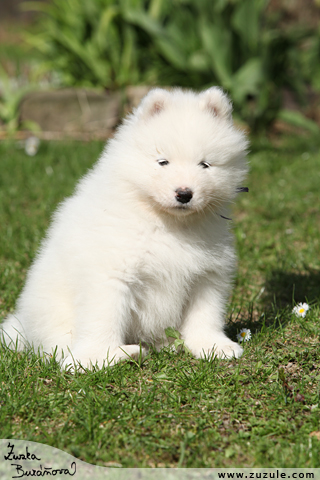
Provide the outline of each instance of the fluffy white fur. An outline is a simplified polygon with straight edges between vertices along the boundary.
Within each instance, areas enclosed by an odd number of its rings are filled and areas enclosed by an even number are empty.
[[[228,215],[228,206],[234,199],[247,171],[245,158],[247,143],[243,134],[232,123],[230,101],[220,89],[214,87],[199,94],[174,90],[170,92],[160,89],[152,90],[119,129],[114,139],[110,141],[97,164],[79,183],[74,195],[60,204],[38,255],[28,274],[26,284],[18,300],[16,311],[5,320],[3,337],[8,345],[11,340],[21,348],[26,344],[32,344],[49,353],[57,346],[65,366],[77,360],[85,367],[94,364],[113,363],[128,355],[139,356],[140,346],[152,343],[159,348],[166,343],[165,329],[170,326],[179,330],[186,345],[197,358],[209,354],[225,357],[240,356],[243,349],[224,334],[224,314],[236,260],[228,221],[219,215]]]

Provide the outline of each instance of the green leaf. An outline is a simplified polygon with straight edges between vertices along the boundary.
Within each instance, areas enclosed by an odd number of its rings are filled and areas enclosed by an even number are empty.
[[[103,11],[101,16],[97,27],[93,34],[93,39],[97,44],[100,48],[100,49],[107,48],[108,44],[110,28],[120,12],[119,8],[114,6],[110,6]]]
[[[180,339],[176,339],[174,342],[174,345],[177,350],[180,349],[178,348],[184,345],[184,340],[179,338]]]
[[[244,101],[247,95],[257,95],[265,78],[263,72],[263,67],[261,58],[251,58],[235,73],[232,79],[232,84],[231,88],[232,94],[234,101],[240,103]]]
[[[154,40],[160,52],[169,63],[176,68],[180,70],[187,70],[187,57],[185,56],[183,51],[178,48],[178,46],[171,41],[170,38],[159,37]]]
[[[157,380],[169,380],[170,378],[167,373],[163,372],[156,374],[152,377],[155,378]]]
[[[169,327],[165,329],[165,333],[168,339],[171,338],[180,339],[181,336],[179,332],[175,329],[171,327]]]
[[[280,367],[278,371],[279,378],[283,383],[286,379],[285,378],[284,368],[282,367]]]
[[[306,117],[300,112],[291,110],[284,109],[279,111],[277,118],[283,121],[296,127],[304,129],[316,135],[320,133],[320,129],[317,123],[311,120]]]
[[[150,3],[148,10],[148,14],[149,14],[151,18],[158,20],[162,15],[165,10],[166,10],[167,0],[151,0]]]
[[[235,451],[232,447],[227,447],[229,448],[226,448],[225,452],[225,456],[226,458],[230,458],[234,456],[236,452]]]
[[[26,120],[22,122],[21,126],[22,128],[30,131],[31,132],[36,133],[34,134],[41,132],[41,128],[39,124],[36,122],[30,120]]]
[[[201,72],[206,72],[208,69],[210,65],[210,60],[209,62],[208,55],[203,51],[196,51],[189,57],[188,62],[188,68]]]
[[[123,11],[123,18],[128,22],[141,28],[146,32],[152,37],[163,36],[165,33],[161,26],[162,25],[153,19],[146,13],[142,10],[126,9],[128,10]]]
[[[261,37],[261,24],[260,19],[267,3],[266,0],[241,0],[237,5],[232,18],[232,24],[241,37],[242,41],[246,43],[253,51],[256,51]]]
[[[203,18],[200,24],[200,33],[204,48],[210,58],[212,69],[217,78],[224,88],[228,89],[232,82],[231,60],[232,56],[231,33],[225,27],[223,24],[218,23],[214,25],[208,22]]]
[[[258,370],[261,369],[263,365],[261,360],[259,360],[256,364],[255,366],[257,371]]]
[[[185,345],[185,341],[184,340],[180,338],[181,339],[177,339],[173,342],[174,348],[175,346],[176,351],[180,351],[182,349],[187,353],[191,353],[190,349]]]

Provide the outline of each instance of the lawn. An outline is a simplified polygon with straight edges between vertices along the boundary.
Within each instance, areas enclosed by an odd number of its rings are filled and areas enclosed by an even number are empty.
[[[250,192],[241,194],[233,210],[233,222],[239,256],[239,269],[228,315],[228,333],[233,340],[241,328],[250,328],[252,336],[241,359],[228,361],[219,360],[199,361],[183,352],[176,354],[166,350],[159,352],[152,351],[142,363],[125,362],[112,368],[73,375],[61,371],[53,358],[48,364],[32,352],[14,353],[0,346],[0,426],[2,438],[26,439],[54,446],[92,464],[133,467],[320,467],[320,249],[319,245],[320,205],[320,165],[319,140],[288,137],[273,144],[257,139],[253,140],[250,156],[251,172],[248,184]],[[12,310],[30,264],[48,225],[50,216],[59,202],[72,192],[76,181],[94,163],[102,148],[102,143],[42,143],[36,157],[28,157],[16,143],[2,142],[0,146],[0,292],[1,319]],[[299,302],[307,302],[310,308],[305,318],[294,317],[291,310]]]

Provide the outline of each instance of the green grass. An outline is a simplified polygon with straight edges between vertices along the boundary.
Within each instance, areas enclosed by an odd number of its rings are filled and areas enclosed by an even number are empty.
[[[239,270],[229,312],[228,333],[234,340],[241,327],[251,328],[252,340],[245,345],[245,353],[240,360],[197,361],[185,353],[159,352],[152,351],[143,363],[125,362],[109,369],[73,375],[61,371],[53,359],[47,364],[32,352],[16,353],[1,348],[0,377],[0,426],[2,438],[28,439],[58,447],[88,462],[103,465],[119,464],[125,467],[248,467],[320,467],[320,392],[320,291],[319,212],[320,158],[317,141],[298,140],[292,137],[278,147],[255,140],[250,154],[251,174],[248,183],[251,192],[240,196],[233,213],[239,260]],[[30,159],[12,143],[0,143],[0,302],[2,318],[13,308],[27,271],[57,203],[72,192],[76,181],[96,159],[103,146],[99,143],[81,144],[42,143],[38,155]],[[295,302],[306,301],[312,306],[305,319],[294,317],[291,312]]]

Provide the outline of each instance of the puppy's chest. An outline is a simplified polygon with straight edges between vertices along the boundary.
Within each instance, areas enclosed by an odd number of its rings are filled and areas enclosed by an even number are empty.
[[[213,257],[211,248],[204,246],[203,242],[168,234],[158,233],[157,231],[152,234],[144,237],[140,245],[141,249],[139,253],[135,267],[137,276],[143,281],[152,281],[163,284],[163,282],[176,283],[182,282],[184,278],[188,279],[202,274],[211,269],[213,261]]]
[[[142,322],[145,320],[148,324],[155,323],[165,326],[172,326],[173,319],[179,319],[183,313],[183,310],[186,306],[193,287],[200,278],[212,270],[212,260],[210,252],[198,244],[193,244],[189,241],[182,240],[169,236],[153,235],[143,242],[139,257],[135,263],[132,277],[131,290],[134,302],[134,309]]]

